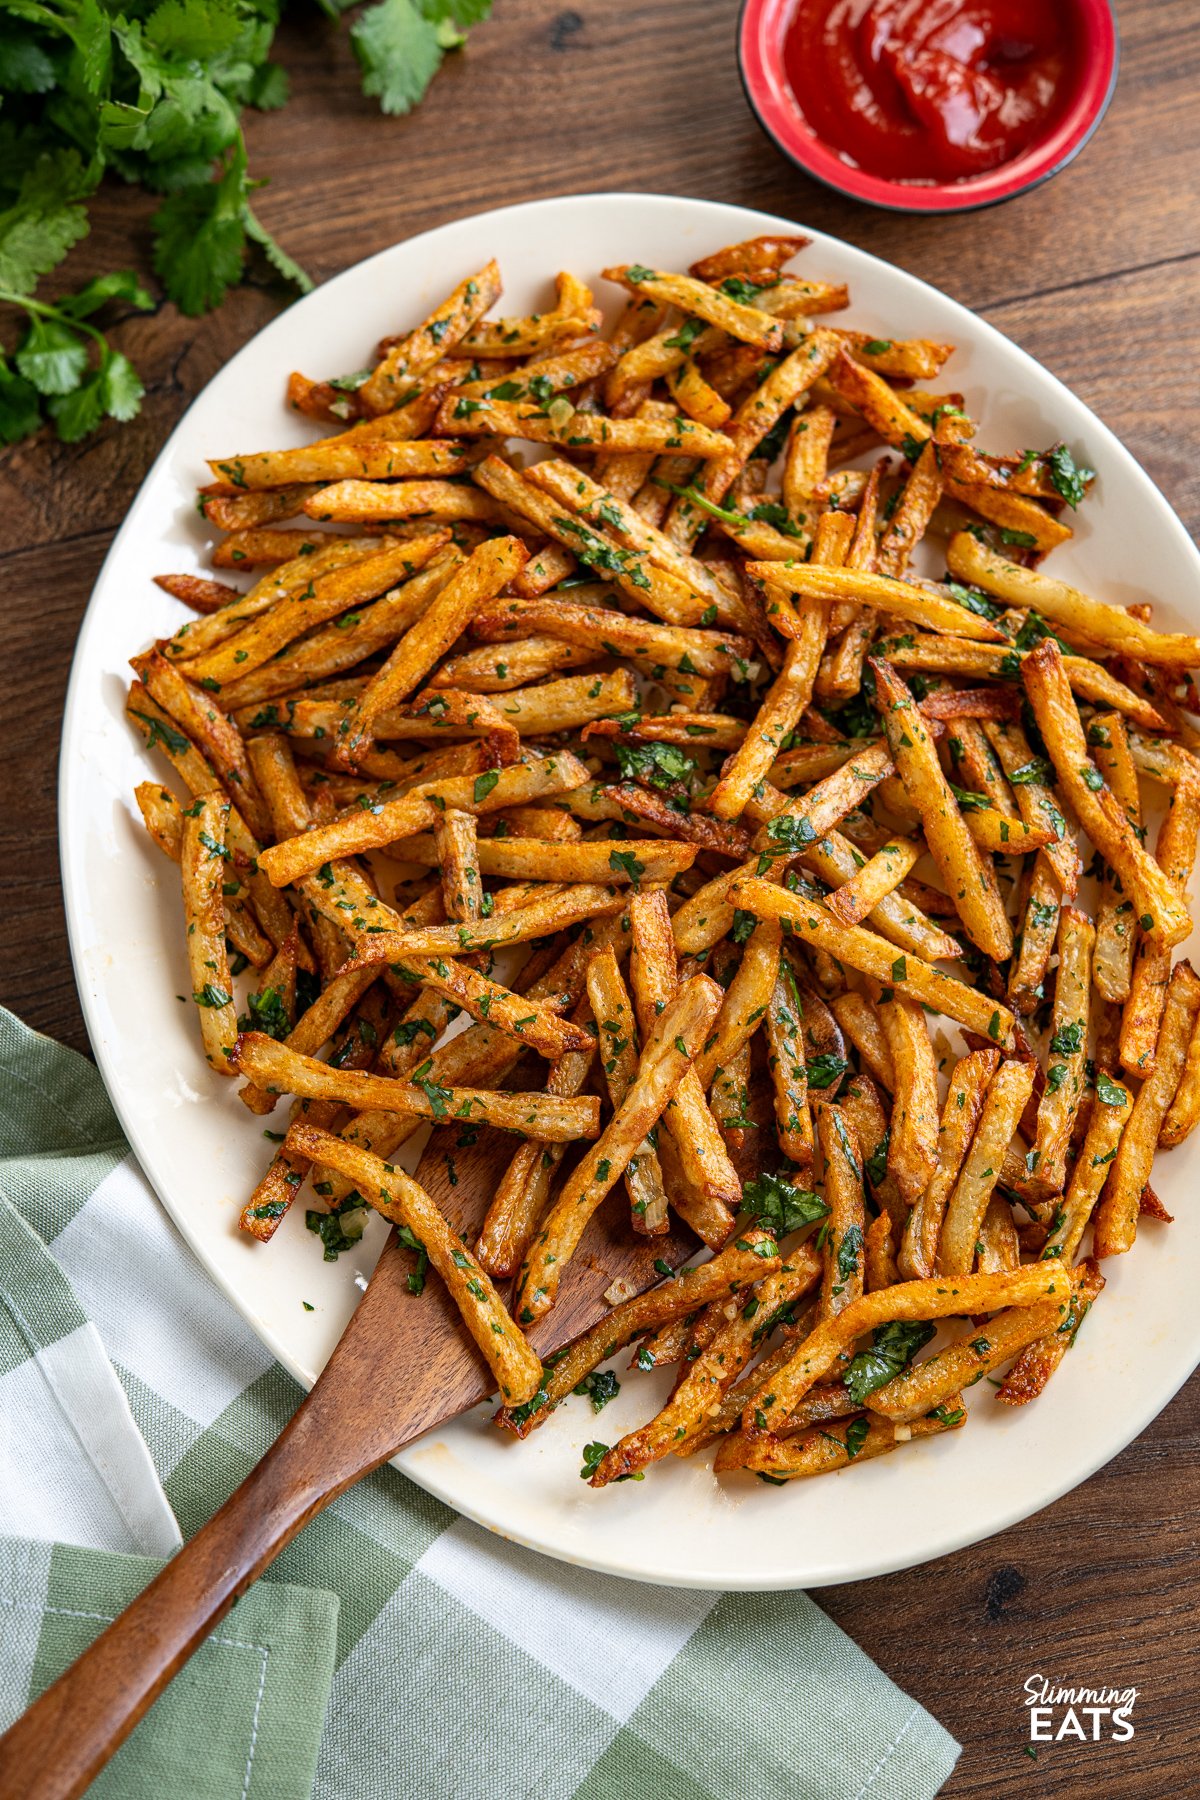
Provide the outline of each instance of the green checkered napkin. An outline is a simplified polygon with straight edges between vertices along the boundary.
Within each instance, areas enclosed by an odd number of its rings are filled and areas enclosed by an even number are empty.
[[[288,1548],[157,1703],[91,1791],[122,1800],[176,1793],[213,1800],[476,1800],[485,1791],[520,1800],[857,1800],[921,1800],[940,1791],[959,1747],[803,1595],[718,1595],[644,1587],[542,1559],[463,1520],[388,1468],[343,1495]],[[269,1446],[301,1397],[178,1240],[127,1149],[95,1069],[0,1011],[0,1532],[0,1728],[5,1727],[147,1581],[160,1560],[211,1515]]]

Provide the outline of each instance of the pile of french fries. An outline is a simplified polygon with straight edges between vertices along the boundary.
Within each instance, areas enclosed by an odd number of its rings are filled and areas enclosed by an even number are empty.
[[[1188,719],[1200,644],[1041,571],[1093,479],[1063,445],[989,453],[941,372],[953,346],[849,330],[845,288],[789,271],[805,240],[767,236],[720,250],[681,275],[631,264],[604,271],[626,300],[608,335],[588,287],[564,273],[545,313],[493,318],[501,277],[493,261],[349,378],[290,378],[288,403],[322,432],[308,447],[219,457],[199,498],[219,571],[254,572],[248,588],[181,573],[159,583],[192,610],[174,634],[135,658],[128,717],[185,790],[146,780],[136,794],[150,836],[181,870],[189,980],[207,1061],[260,1117],[292,1095],[290,1117],[240,1223],[265,1244],[310,1179],[309,1225],[335,1257],[374,1208],[401,1228],[418,1289],[431,1263],[496,1376],[502,1426],[524,1437],[576,1391],[599,1408],[618,1382],[600,1366],[631,1344],[636,1368],[676,1365],[675,1391],[654,1418],[613,1445],[589,1444],[583,1473],[596,1487],[713,1446],[716,1468],[782,1481],[843,1468],[963,1424],[966,1390],[986,1377],[1009,1406],[1041,1392],[1104,1285],[1100,1263],[1133,1247],[1141,1217],[1167,1218],[1149,1183],[1155,1148],[1178,1146],[1200,1119],[1200,979],[1171,953],[1191,930],[1186,894],[1200,827],[1200,737]],[[529,1343],[598,1207],[628,1205],[630,1232],[655,1237],[679,1217],[710,1256],[630,1298],[544,1365]],[[428,1120],[511,1134],[512,1154],[473,1246],[392,1157]],[[1141,776],[1168,799],[1152,846],[1143,823]]]

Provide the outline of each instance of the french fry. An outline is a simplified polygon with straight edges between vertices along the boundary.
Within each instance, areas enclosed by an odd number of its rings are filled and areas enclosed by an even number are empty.
[[[707,678],[729,675],[754,652],[748,640],[712,631],[656,624],[558,600],[507,601],[498,607],[483,610],[473,623],[475,635],[497,643],[535,633],[547,633],[600,654],[622,654],[649,673],[661,667]]]
[[[942,1417],[922,1420],[898,1429],[892,1422],[867,1414],[858,1414],[843,1427],[810,1430],[797,1437],[748,1439],[740,1432],[726,1439],[714,1462],[714,1471],[721,1474],[742,1468],[779,1482],[807,1478],[835,1471],[888,1453],[913,1439],[937,1435],[965,1423],[966,1411],[960,1406],[946,1406]]]
[[[522,570],[529,554],[518,538],[504,537],[483,542],[407,632],[341,724],[340,746],[351,761],[359,741],[372,737],[379,715],[407,698],[455,642],[480,607],[495,597]]]
[[[1102,895],[1097,909],[1093,977],[1098,991],[1106,1001],[1123,1002],[1129,998],[1136,933],[1132,901],[1123,895],[1111,869],[1105,865],[1101,872]],[[1088,727],[1088,745],[1098,769],[1125,811],[1136,831],[1141,827],[1141,805],[1137,772],[1132,759],[1124,719],[1116,712],[1095,715]]]
[[[1057,1256],[1066,1268],[1071,1266],[1115,1159],[1120,1141],[1130,1116],[1131,1094],[1119,1081],[1108,1079],[1092,1109],[1087,1130],[1062,1201],[1056,1209],[1042,1254],[1043,1261]]]
[[[922,820],[929,849],[955,903],[963,925],[973,942],[995,961],[1006,960],[1012,949],[1012,934],[990,860],[978,850],[953,793],[940,768],[935,748],[909,690],[886,660],[874,658],[870,661],[889,745],[909,801]]]
[[[694,1069],[687,1071],[664,1115],[665,1137],[660,1134],[659,1150],[672,1203],[710,1247],[723,1243],[741,1201],[742,1184],[730,1160]],[[649,1036],[655,1020],[679,989],[671,918],[664,893],[635,892],[629,907],[632,942],[631,977],[635,1007],[643,1040]]]
[[[756,1309],[747,1320],[745,1311],[723,1325],[710,1344],[690,1365],[666,1406],[648,1425],[623,1437],[601,1460],[589,1481],[596,1488],[623,1478],[673,1452],[686,1454],[687,1442],[705,1428],[713,1407],[717,1406],[753,1353]],[[777,1257],[765,1262],[763,1279],[754,1290],[759,1309],[773,1309],[796,1301],[811,1287],[814,1277],[807,1259],[801,1258],[799,1267],[779,1266]]]
[[[1184,1066],[1175,1095],[1169,1107],[1159,1135],[1159,1147],[1174,1148],[1187,1137],[1200,1121],[1200,1033],[1194,1028],[1185,1055]]]
[[[1057,643],[1047,639],[1022,664],[1022,677],[1032,708],[1066,795],[1093,842],[1115,870],[1135,904],[1139,927],[1156,947],[1169,948],[1187,936],[1191,928],[1187,910],[1173,881],[1143,848],[1123,808],[1091,760],[1084,732],[1062,665]]]
[[[229,802],[219,792],[203,796],[184,817],[180,859],[186,931],[187,960],[193,1000],[197,1006],[205,1058],[215,1071],[226,1076],[235,1073],[232,1058],[237,1038],[237,1015],[232,999],[232,983],[225,946],[225,928],[222,890]]]
[[[971,1146],[963,1163],[946,1208],[937,1255],[937,1269],[944,1275],[957,1278],[968,1275],[975,1261],[980,1228],[993,1191],[999,1179],[1004,1156],[1033,1088],[1034,1064],[1015,1060],[1002,1063],[991,1079]]]
[[[406,957],[453,957],[516,943],[524,943],[580,922],[620,912],[626,901],[615,888],[582,883],[516,909],[468,924],[435,926],[413,926],[404,930],[364,933],[357,938],[354,955],[346,967],[352,969],[394,963]]]
[[[343,479],[395,479],[452,475],[470,467],[469,447],[451,440],[345,442],[333,439],[302,448],[213,459],[208,463],[224,492],[275,488],[300,483],[327,483]]]
[[[819,901],[807,894],[798,895],[764,880],[740,877],[729,890],[732,903],[761,917],[784,921],[799,938],[895,990],[993,1039],[1002,1050],[1011,1044],[1014,1020],[1008,1009],[910,955],[894,957],[891,944],[861,927],[844,928]]]
[[[813,1160],[814,1135],[808,1095],[803,1009],[789,962],[781,959],[771,992],[764,1023],[769,1049],[768,1059],[773,1082],[776,1123],[780,1147],[791,1162],[799,1168],[807,1168]]]
[[[984,1314],[1053,1298],[1066,1310],[1071,1280],[1058,1266],[1037,1264],[998,1275],[970,1275],[905,1282],[863,1297],[833,1319],[819,1323],[783,1367],[771,1376],[770,1393],[755,1393],[743,1413],[742,1428],[750,1437],[764,1437],[778,1429],[816,1382],[847,1357],[851,1345],[867,1331],[894,1320],[928,1320]]]
[[[1142,1076],[1152,1070],[1171,963],[1169,951],[1154,947],[1148,939],[1138,941],[1129,993],[1122,1020],[1120,1044],[1121,1063],[1131,1074]],[[1200,785],[1188,778],[1177,783],[1169,807],[1160,827],[1155,853],[1157,861],[1174,883],[1184,901],[1194,865],[1200,821]]]
[[[638,1059],[636,1026],[632,1005],[614,953],[609,947],[590,959],[586,978],[589,1000],[599,1036],[600,1055],[612,1106],[619,1109],[635,1077]],[[634,1229],[647,1236],[667,1231],[667,1199],[656,1151],[645,1139],[631,1158],[625,1171]]]
[[[507,692],[565,669],[595,662],[599,653],[549,636],[531,635],[521,641],[501,647],[485,646],[448,658],[430,680],[430,688],[459,687],[491,694]]]
[[[828,895],[826,905],[838,920],[847,925],[860,924],[870,916],[879,903],[894,891],[915,866],[923,852],[923,847],[910,840],[900,839],[887,843],[846,882]]]
[[[877,566],[879,574],[898,579],[905,575],[914,548],[924,535],[942,493],[943,479],[936,445],[931,441],[926,443],[917,459],[894,512],[888,522],[879,545]]]
[[[620,284],[639,297],[647,297],[661,305],[678,307],[688,315],[703,319],[738,340],[768,351],[777,351],[783,344],[783,331],[778,321],[754,307],[729,298],[718,290],[689,276],[645,270],[637,265],[622,265],[604,270],[604,278]]]
[[[626,1167],[649,1130],[656,1124],[692,1063],[722,1004],[722,990],[702,974],[681,985],[674,999],[668,1003],[647,1041],[636,1078],[598,1141],[576,1166],[534,1242],[520,1280],[517,1299],[518,1317],[526,1323],[542,1316],[554,1305],[563,1267],[577,1248],[589,1219]]]
[[[866,1221],[861,1149],[850,1121],[836,1104],[822,1103],[816,1110],[816,1131],[824,1166],[823,1190],[828,1208],[820,1293],[817,1308],[817,1319],[833,1318],[862,1296],[864,1289],[864,1244]]]
[[[845,601],[871,605],[930,630],[987,644],[1000,642],[1004,635],[995,625],[930,588],[859,570],[797,563],[791,565],[751,561],[746,572],[768,588],[795,597],[807,604]],[[782,631],[787,616],[781,612],[776,619]]]
[[[884,640],[879,647],[898,670],[1004,679],[1018,675],[1025,655],[1015,649],[930,634]],[[1063,663],[1072,691],[1081,699],[1115,710],[1149,730],[1164,730],[1166,721],[1147,701],[1110,673],[1106,667],[1083,656],[1063,655]]]
[[[984,1327],[958,1339],[911,1370],[895,1378],[870,1396],[871,1410],[896,1423],[908,1423],[924,1417],[1046,1335],[1057,1330],[1064,1316],[1060,1302],[1053,1298],[1036,1305],[1014,1308],[994,1316]]]
[[[890,1045],[877,1008],[866,995],[851,990],[833,998],[830,1004],[839,1024],[844,1030],[872,1075],[890,1094],[895,1092],[897,1078]]]
[[[329,1133],[297,1121],[289,1130],[289,1144],[298,1151],[347,1175],[375,1208],[397,1225],[405,1226],[417,1239],[449,1291],[496,1380],[502,1400],[511,1405],[526,1404],[537,1391],[542,1372],[540,1359],[526,1342],[488,1276],[428,1194],[402,1170]]]
[[[717,817],[728,821],[739,817],[756,785],[767,775],[786,737],[793,730],[812,697],[813,687],[828,632],[828,611],[820,606],[810,609],[802,618],[802,636],[788,644],[782,669],[768,693],[732,761],[707,799],[708,809]]]
[[[897,1259],[900,1274],[908,1280],[930,1279],[937,1265],[939,1244],[945,1212],[981,1116],[990,1082],[1001,1062],[997,1051],[972,1051],[956,1064],[939,1126],[936,1169],[925,1191],[917,1198],[904,1229]]]
[[[481,813],[571,790],[587,775],[584,766],[567,751],[556,755],[476,776],[452,777],[418,786],[399,799],[316,828],[264,851],[260,862],[270,881],[277,887],[286,886],[332,860],[381,847],[432,826],[441,806]]]
[[[223,583],[188,574],[161,574],[154,577],[156,585],[197,612],[204,613],[216,612],[222,607],[240,599],[240,590]]]
[[[527,1134],[531,1126],[539,1136],[559,1141],[596,1136],[599,1131],[599,1104],[592,1098],[563,1099],[543,1093],[500,1093],[468,1088],[443,1088],[423,1078],[408,1082],[347,1069],[334,1069],[312,1057],[304,1056],[257,1031],[239,1035],[233,1061],[235,1068],[268,1093],[292,1092],[306,1098],[339,1101],[359,1111],[380,1108],[435,1121],[450,1116]]]
[[[1077,1272],[1070,1310],[1055,1330],[1032,1343],[1020,1355],[997,1392],[996,1399],[1010,1406],[1022,1405],[1039,1395],[1067,1352],[1073,1345],[1080,1326],[1106,1283],[1095,1260],[1088,1259]]]
[[[937,1063],[922,1007],[905,996],[873,994],[894,1070],[893,1103],[887,1165],[906,1201],[915,1205],[939,1168]]]
[[[358,394],[366,410],[378,415],[397,405],[415,378],[425,373],[465,339],[499,297],[502,290],[498,265],[492,259],[477,273],[458,285],[422,325],[392,344]]]
[[[744,1046],[765,1016],[780,968],[781,933],[777,922],[765,921],[755,927],[743,949],[741,959],[725,993],[723,1003],[712,1031],[695,1060],[695,1072],[702,1088],[707,1089],[713,1082],[721,1066],[731,1061]]]
[[[1084,1087],[1088,1042],[1094,928],[1089,918],[1072,906],[1061,913],[1058,937],[1058,966],[1045,1090],[1037,1111],[1037,1132],[1030,1171],[1036,1175],[1035,1189],[1048,1198],[1061,1192],[1065,1184],[1071,1135]]]
[[[1200,982],[1185,961],[1174,967],[1167,990],[1154,1067],[1137,1095],[1101,1200],[1094,1219],[1094,1253],[1098,1259],[1128,1252],[1136,1236],[1140,1197],[1148,1179],[1159,1134],[1184,1070],[1190,1040],[1200,1008]]]
[[[545,1372],[540,1391],[546,1397],[536,1407],[523,1409],[518,1413],[507,1407],[496,1414],[495,1423],[521,1437],[529,1435],[588,1373],[639,1336],[682,1319],[713,1301],[727,1298],[765,1276],[768,1260],[762,1252],[772,1241],[768,1233],[752,1227],[740,1242],[724,1247],[708,1263],[686,1270],[620,1305],[566,1348]]]
[[[1013,605],[1035,610],[1052,623],[1082,633],[1093,642],[1145,662],[1170,667],[1193,667],[1200,663],[1200,638],[1183,634],[1161,634],[1135,619],[1126,610],[1094,599],[1056,579],[1013,563],[991,550],[970,533],[960,532],[950,539],[946,558],[952,574],[959,580],[980,587]]]
[[[1020,928],[1015,939],[1006,996],[1016,1012],[1026,1014],[1033,1011],[1041,999],[1050,958],[1057,936],[1062,892],[1053,868],[1042,852],[1027,867],[1021,887]]]
[[[1043,829],[1050,835],[1044,851],[1065,897],[1073,898],[1077,890],[1080,866],[1078,851],[1046,779],[1050,772],[1035,755],[1023,729],[1017,722],[990,721],[983,726],[984,736],[997,757],[1009,783],[1022,819],[1029,830]]]

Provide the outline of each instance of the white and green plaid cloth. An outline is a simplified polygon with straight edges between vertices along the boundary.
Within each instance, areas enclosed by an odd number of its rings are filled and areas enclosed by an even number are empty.
[[[941,1789],[959,1753],[957,1744],[802,1594],[728,1595],[651,1588],[544,1560],[465,1521],[388,1468],[353,1488],[308,1526],[209,1639],[91,1790],[121,1800],[175,1793],[224,1800],[477,1800],[482,1793],[545,1800],[923,1800]],[[95,1069],[0,1010],[0,1533],[0,1729],[65,1666],[231,1492],[277,1435],[301,1396],[182,1245],[129,1152]]]

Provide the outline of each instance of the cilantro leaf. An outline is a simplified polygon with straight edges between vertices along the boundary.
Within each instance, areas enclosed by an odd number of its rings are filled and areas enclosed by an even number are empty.
[[[411,0],[380,0],[362,12],[350,31],[353,47],[363,72],[363,93],[379,99],[382,110],[389,115],[406,114],[420,101],[442,60],[443,48],[438,26],[424,15]]]
[[[1086,496],[1089,483],[1095,479],[1095,471],[1083,465],[1077,465],[1071,452],[1065,444],[1060,443],[1044,454],[1044,460],[1052,483],[1064,500],[1073,508],[1077,508]]]
[[[30,320],[28,329],[14,358],[18,371],[44,396],[66,395],[77,387],[89,366],[88,348],[83,339],[64,322],[54,317],[43,318],[35,315]]]
[[[765,1173],[744,1185],[743,1196],[746,1211],[752,1214],[762,1226],[778,1239],[797,1229],[828,1216],[829,1208],[817,1192],[797,1187],[785,1175]]]
[[[876,1329],[871,1347],[856,1354],[847,1367],[843,1380],[849,1396],[855,1405],[864,1405],[869,1395],[885,1385],[905,1368],[921,1348],[934,1336],[936,1328],[930,1321],[891,1321]]]
[[[170,298],[189,316],[195,316],[219,304],[229,288],[241,279],[246,239],[243,215],[246,190],[246,162],[244,148],[231,159],[220,180],[169,195],[151,221],[155,232],[153,262]]]

